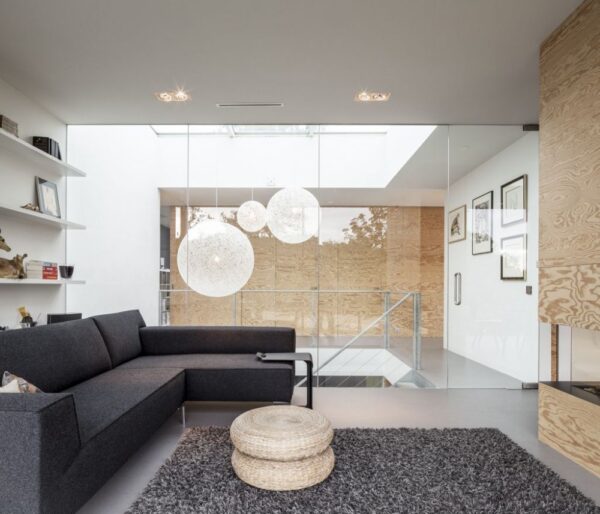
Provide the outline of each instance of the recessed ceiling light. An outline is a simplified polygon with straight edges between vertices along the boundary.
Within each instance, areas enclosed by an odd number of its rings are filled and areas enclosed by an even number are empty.
[[[173,102],[185,102],[191,99],[190,94],[184,90],[179,88],[179,89],[167,91],[163,91],[155,93],[156,99],[162,102],[168,103]]]
[[[390,93],[374,92],[369,91],[365,90],[362,90],[355,95],[354,100],[358,102],[384,102],[388,101],[391,95]]]

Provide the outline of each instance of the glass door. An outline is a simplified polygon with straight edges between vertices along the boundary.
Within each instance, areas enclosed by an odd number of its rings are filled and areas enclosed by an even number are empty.
[[[447,266],[446,297],[447,305],[445,349],[449,388],[521,388],[523,384],[537,382],[538,370],[537,273],[538,207],[538,132],[525,130],[520,126],[450,126],[448,141],[448,193],[446,203],[446,262]]]

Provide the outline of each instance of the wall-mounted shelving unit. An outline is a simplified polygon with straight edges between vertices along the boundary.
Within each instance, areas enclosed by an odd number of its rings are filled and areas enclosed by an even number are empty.
[[[78,285],[85,284],[85,280],[63,279],[54,280],[38,279],[12,279],[0,278],[0,285],[19,286],[51,286],[74,285]]]
[[[23,140],[0,128],[0,152],[10,154],[24,161],[37,167],[40,173],[52,174],[59,177],[86,177],[84,172],[42,151]],[[59,218],[14,206],[0,204],[0,218],[8,218],[30,224],[57,230],[85,230],[85,226],[63,218]],[[17,287],[30,286],[53,286],[78,285],[85,284],[85,280],[67,279],[50,280],[38,279],[16,279],[0,278],[0,286],[13,286]]]
[[[25,222],[39,224],[54,228],[63,230],[67,229],[72,230],[85,230],[85,226],[68,220],[51,216],[37,212],[21,208],[15,208],[0,204],[0,216],[16,219]]]
[[[0,150],[12,153],[28,160],[38,166],[43,168],[46,172],[65,177],[84,177],[87,175],[82,171],[42,151],[25,141],[0,128]]]

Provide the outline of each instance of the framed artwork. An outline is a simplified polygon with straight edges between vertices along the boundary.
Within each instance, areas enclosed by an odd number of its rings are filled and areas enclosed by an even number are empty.
[[[448,219],[448,239],[449,243],[455,243],[466,239],[466,204],[449,212]]]
[[[524,234],[503,238],[501,241],[501,280],[526,280],[527,247],[526,234]]]
[[[57,185],[55,183],[36,177],[35,180],[38,203],[41,213],[60,218],[61,216],[60,206]]]
[[[493,251],[493,190],[486,193],[472,200],[472,255],[476,255],[490,253]]]
[[[501,224],[504,226],[526,221],[527,217],[527,175],[523,175],[501,186]]]

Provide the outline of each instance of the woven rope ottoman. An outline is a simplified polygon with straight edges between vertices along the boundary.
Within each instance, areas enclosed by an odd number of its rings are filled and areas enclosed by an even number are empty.
[[[312,486],[326,479],[333,469],[335,461],[333,451],[330,446],[333,436],[333,430],[329,421],[321,414],[313,410],[301,407],[284,405],[263,407],[246,412],[235,419],[231,426],[230,433],[232,442],[235,448],[232,457],[233,469],[241,480],[257,488],[277,491],[301,489]]]

